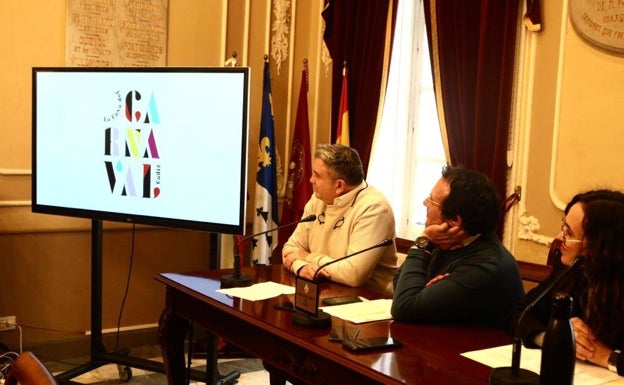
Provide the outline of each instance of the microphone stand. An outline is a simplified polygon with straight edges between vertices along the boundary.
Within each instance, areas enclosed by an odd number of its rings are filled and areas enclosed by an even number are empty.
[[[248,240],[255,237],[287,227],[304,222],[310,222],[316,220],[316,215],[312,214],[300,220],[273,228],[265,231],[244,237],[237,242],[234,251],[234,258],[233,263],[234,273],[230,274],[226,274],[220,277],[221,285],[222,288],[242,287],[247,287],[252,285],[252,279],[251,277],[240,272],[241,266],[241,259],[239,251],[241,245],[242,245]]]
[[[567,269],[557,276],[555,280],[530,303],[524,309],[520,315],[517,322],[513,342],[512,358],[511,367],[501,367],[493,369],[489,377],[489,385],[506,385],[510,384],[539,385],[539,375],[529,370],[520,368],[521,353],[522,345],[522,339],[519,333],[520,326],[525,316],[546,294],[550,292],[555,285],[577,265],[581,262],[582,257],[576,257]]]
[[[375,248],[387,246],[393,243],[392,239],[387,238],[374,245],[328,262],[318,267],[315,272],[311,281],[302,277],[297,277],[295,297],[295,311],[292,316],[292,322],[296,325],[313,328],[323,328],[331,326],[331,316],[318,308],[318,297],[319,285],[316,279],[320,271],[324,268],[332,264],[365,252]],[[314,312],[310,312],[310,309],[303,311],[297,306],[297,298],[302,295],[299,289],[300,285],[308,287],[304,291],[314,294],[313,304]]]
[[[240,272],[241,264],[241,259],[239,251],[240,247],[248,238],[244,237],[236,243],[234,251],[234,258],[233,263],[234,273],[230,274],[226,274],[220,277],[221,285],[222,288],[247,287],[252,285],[252,279],[251,277]]]

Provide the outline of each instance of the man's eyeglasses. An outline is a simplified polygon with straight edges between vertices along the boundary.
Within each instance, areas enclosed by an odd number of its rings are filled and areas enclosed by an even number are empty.
[[[434,201],[431,197],[431,195],[430,195],[426,198],[425,199],[425,205],[429,207],[433,205],[437,206],[441,206],[441,203]]]
[[[566,245],[566,243],[580,243],[583,241],[582,240],[569,236],[570,230],[568,226],[565,222],[565,217],[563,217],[561,221],[561,229],[560,227],[562,237],[562,241],[563,245]]]

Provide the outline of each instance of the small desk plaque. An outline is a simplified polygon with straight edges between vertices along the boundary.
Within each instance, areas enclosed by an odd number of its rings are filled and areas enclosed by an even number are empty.
[[[318,308],[319,300],[319,282],[301,277],[297,277],[295,287],[295,311],[292,316],[293,323],[300,326],[315,328],[325,328],[331,326],[331,316]]]

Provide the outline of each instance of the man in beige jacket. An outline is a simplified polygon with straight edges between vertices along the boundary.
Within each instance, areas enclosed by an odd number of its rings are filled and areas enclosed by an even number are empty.
[[[388,296],[392,296],[392,280],[397,267],[397,259],[395,242],[395,223],[392,208],[381,192],[371,186],[364,180],[361,160],[357,151],[347,146],[335,144],[318,145],[314,153],[313,174],[310,180],[314,188],[314,194],[307,203],[304,210],[303,217],[313,214],[317,216],[316,221],[299,224],[283,248],[282,257],[285,269],[308,279],[323,278],[354,287],[363,286]],[[370,247],[379,243],[385,239],[394,241],[388,246],[374,248],[319,269],[324,265],[337,259]]]

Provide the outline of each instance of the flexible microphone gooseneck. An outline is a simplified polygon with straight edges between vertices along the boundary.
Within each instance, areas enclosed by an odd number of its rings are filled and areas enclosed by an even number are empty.
[[[393,239],[387,238],[374,245],[364,249],[355,252],[339,258],[325,263],[319,266],[316,270],[313,276],[313,280],[317,280],[316,279],[319,273],[322,269],[330,265],[343,260],[362,253],[370,250],[376,248],[381,247],[388,246],[393,243]]]
[[[555,278],[551,284],[544,290],[531,302],[524,308],[517,321],[513,341],[513,346],[511,367],[501,367],[493,369],[489,377],[489,385],[503,385],[512,384],[535,385],[539,385],[539,375],[531,371],[520,368],[520,364],[522,344],[522,338],[519,334],[520,327],[525,316],[544,296],[552,290],[554,286],[576,266],[581,262],[582,257],[577,256],[567,268]]]
[[[252,238],[287,227],[306,222],[311,222],[316,220],[316,215],[312,214],[297,221],[275,227],[271,229],[244,237],[237,242],[234,251],[234,262],[233,260],[234,273],[223,275],[220,279],[222,288],[241,287],[246,287],[252,285],[252,278],[239,272],[241,267],[239,250],[241,245],[242,245],[247,241]]]
[[[301,277],[297,277],[297,281],[295,295],[295,311],[292,316],[292,322],[297,325],[312,328],[323,328],[331,326],[331,318],[329,314],[324,312],[318,308],[319,287],[319,283],[315,281],[320,271],[327,266],[367,251],[376,248],[390,245],[394,240],[387,238],[374,245],[323,264],[317,268],[311,280]],[[311,306],[302,309],[299,305],[299,298],[308,296],[307,300],[303,299],[303,303],[311,303]],[[305,285],[304,294],[299,290],[299,280],[306,281]]]

